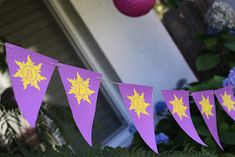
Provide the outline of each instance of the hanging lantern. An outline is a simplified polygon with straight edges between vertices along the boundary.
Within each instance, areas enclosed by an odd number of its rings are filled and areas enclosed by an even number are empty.
[[[132,17],[138,17],[142,16],[146,14],[153,8],[156,1],[157,0],[113,0],[114,3],[116,7],[119,11],[125,15]]]

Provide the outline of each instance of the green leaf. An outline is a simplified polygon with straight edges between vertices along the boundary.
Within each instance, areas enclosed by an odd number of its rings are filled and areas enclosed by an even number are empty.
[[[192,117],[193,121],[193,122],[198,133],[203,136],[209,136],[210,134],[208,131],[207,127],[206,126],[205,124],[204,126],[204,120],[200,117],[201,118],[194,116]]]
[[[216,89],[221,87],[223,83],[224,77],[216,75],[215,75],[213,79],[209,80],[208,83],[211,89]]]
[[[222,123],[221,125],[220,123],[220,127],[219,130],[221,134],[228,132],[229,132],[230,128],[228,124],[226,123]]]
[[[217,147],[214,141],[211,136],[209,136],[205,139],[205,143],[208,145],[208,149],[212,150],[216,150]]]
[[[231,127],[234,132],[235,130],[235,125],[234,123]]]
[[[222,83],[224,79],[224,77],[216,75],[215,77],[210,80],[206,82],[194,85],[188,89],[193,92],[198,91],[212,89],[217,89],[221,87],[222,85]]]
[[[224,33],[220,35],[223,40],[227,42],[235,41],[235,36],[232,34],[226,33]]]
[[[230,41],[232,42],[228,42],[224,44],[224,48],[225,47],[230,50],[235,52],[235,41]]]
[[[208,39],[204,40],[204,44],[205,44],[207,48],[211,48],[215,46],[217,44],[217,40],[215,38],[209,37],[211,38],[206,38]]]
[[[204,90],[210,89],[210,85],[207,83],[201,83],[196,85],[195,85],[189,88],[190,91],[192,92]]]
[[[206,70],[216,67],[220,62],[220,58],[218,54],[204,54],[206,55],[202,55],[197,58],[196,63],[197,68],[200,72],[202,70]]]
[[[235,67],[235,62],[229,62],[229,67],[231,68]]]
[[[235,155],[230,153],[227,153],[220,155],[220,157],[235,157]]]
[[[230,132],[232,131],[221,134],[220,139],[221,139],[221,143],[222,142],[225,144],[231,145],[235,145],[235,136],[234,132]]]
[[[199,135],[204,136],[208,136],[209,134],[208,130],[206,130],[208,129],[202,126],[198,126],[200,127],[197,127],[197,132],[198,130]]]

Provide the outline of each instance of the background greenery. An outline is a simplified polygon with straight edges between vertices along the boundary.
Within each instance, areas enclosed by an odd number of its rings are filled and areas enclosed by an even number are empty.
[[[159,122],[159,123],[156,127],[156,133],[164,132],[171,140],[166,144],[163,143],[159,145],[160,152],[168,151],[173,150],[182,151],[186,148],[193,149],[196,151],[200,151],[213,152],[220,156],[224,156],[235,157],[235,124],[233,120],[226,114],[218,102],[216,102],[217,112],[217,121],[219,136],[221,141],[224,148],[223,152],[216,144],[212,138],[193,100],[190,98],[191,115],[195,126],[199,134],[208,146],[209,147],[203,147],[199,145],[193,141],[184,133],[182,131],[176,123],[171,115],[169,115]],[[225,31],[211,35],[204,34],[195,36],[198,40],[204,43],[205,48],[200,52],[195,64],[196,64],[198,71],[204,71],[208,74],[207,77],[199,82],[187,85],[184,89],[192,91],[192,92],[197,91],[212,89],[217,89],[223,87],[223,82],[225,78],[228,74],[229,70],[234,67],[235,63],[235,35]],[[133,145],[138,147],[145,147],[147,148],[138,135],[136,135],[135,140]]]

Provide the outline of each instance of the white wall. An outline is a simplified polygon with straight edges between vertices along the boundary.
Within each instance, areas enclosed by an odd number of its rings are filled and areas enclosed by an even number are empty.
[[[154,103],[162,97],[160,93],[160,89],[169,89],[174,88],[177,81],[182,78],[186,78],[189,82],[197,80],[179,51],[159,19],[153,11],[141,18],[130,18],[123,15],[117,11],[112,2],[112,0],[70,0],[80,15],[110,62],[123,82],[149,85],[155,87]]]

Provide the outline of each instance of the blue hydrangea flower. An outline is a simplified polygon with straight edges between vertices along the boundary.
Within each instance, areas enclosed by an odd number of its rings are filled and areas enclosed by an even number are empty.
[[[137,131],[134,125],[135,124],[130,124],[129,128],[129,132],[132,134],[135,134]]]
[[[218,30],[208,26],[207,30],[207,34],[210,35],[215,35],[219,33],[219,31]]]
[[[228,32],[230,34],[235,35],[235,29],[233,28],[231,29],[229,29]]]
[[[187,79],[183,78],[181,78],[181,79],[177,81],[176,88],[176,89],[183,88],[187,86],[187,81],[188,83]]]
[[[169,142],[169,138],[166,134],[162,133],[160,133],[155,136],[155,137],[157,144],[167,144]]]
[[[165,102],[163,101],[158,101],[155,106],[155,112],[156,114],[160,114],[167,111],[167,107]]]
[[[224,87],[227,86],[235,86],[235,67],[233,68],[229,71],[229,74],[227,78],[223,81],[223,85]]]

